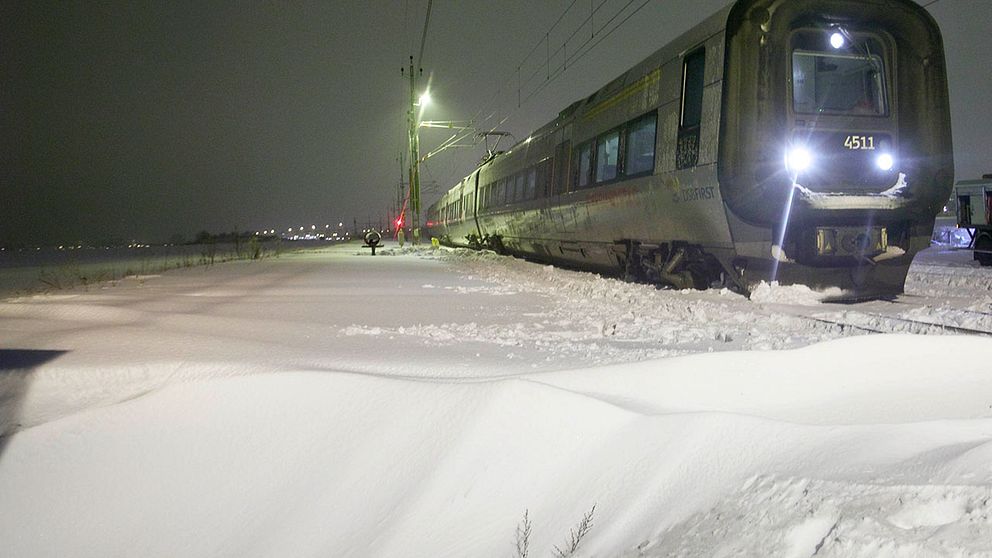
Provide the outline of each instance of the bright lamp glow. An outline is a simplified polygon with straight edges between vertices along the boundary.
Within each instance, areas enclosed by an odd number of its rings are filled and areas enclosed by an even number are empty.
[[[838,32],[834,32],[830,37],[830,42],[831,46],[835,49],[839,49],[843,47],[845,43],[845,40],[842,34]]]
[[[888,171],[892,169],[894,165],[894,160],[893,156],[887,153],[883,153],[877,157],[876,162],[878,168],[884,171]]]
[[[420,97],[419,100],[419,105],[423,107],[431,103],[431,98],[430,93],[425,91]]]
[[[812,155],[806,148],[802,147],[791,148],[786,157],[786,164],[789,170],[795,172],[801,172],[808,169],[812,163]]]

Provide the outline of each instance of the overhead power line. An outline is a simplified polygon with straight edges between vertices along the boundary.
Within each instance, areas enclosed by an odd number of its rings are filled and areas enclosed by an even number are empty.
[[[599,29],[600,35],[594,35],[582,43],[572,55],[566,55],[560,66],[556,66],[547,79],[539,84],[521,101],[525,103],[541,92],[571,66],[575,64],[623,25],[653,0],[645,0],[625,17],[603,33],[604,29],[615,21],[635,0],[630,0]]]
[[[423,57],[426,40],[431,14],[433,0],[428,0],[427,12],[424,25],[419,53],[417,60],[417,66],[423,68]]]
[[[645,0],[632,11],[628,9],[638,0],[629,0],[614,13],[603,16],[598,15],[609,0],[602,0],[597,4],[590,3],[588,14],[572,28],[564,29],[564,40],[554,42],[559,45],[552,51],[553,33],[576,5],[577,0],[573,0],[558,17],[545,33],[514,67],[513,74],[500,82],[494,95],[472,118],[481,126],[495,118],[497,111],[492,110],[512,88],[516,88],[517,106],[507,112],[489,131],[495,130],[513,116],[532,99],[543,91],[569,68],[576,63],[647,5],[652,0]],[[534,54],[538,52],[542,44],[546,47],[546,60],[538,62],[533,61]],[[590,33],[580,43],[576,38],[584,28]],[[490,112],[484,119],[479,117],[486,112]]]

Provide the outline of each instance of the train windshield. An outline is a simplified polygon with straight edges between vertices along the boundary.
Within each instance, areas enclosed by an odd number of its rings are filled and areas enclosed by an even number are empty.
[[[794,112],[801,114],[830,114],[883,116],[887,114],[883,61],[877,41],[870,39],[853,43],[850,48],[817,48],[810,36],[800,36],[792,55]]]

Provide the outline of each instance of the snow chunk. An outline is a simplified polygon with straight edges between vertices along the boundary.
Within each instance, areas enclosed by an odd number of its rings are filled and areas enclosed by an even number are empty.
[[[753,288],[750,297],[753,302],[804,305],[819,305],[824,299],[842,296],[844,291],[835,287],[820,291],[816,291],[805,285],[794,285],[784,286],[775,281],[768,283],[761,281],[757,286]]]

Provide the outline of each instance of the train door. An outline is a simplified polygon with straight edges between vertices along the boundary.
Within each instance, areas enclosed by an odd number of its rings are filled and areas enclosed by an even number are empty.
[[[705,58],[705,48],[700,48],[684,57],[683,70],[681,111],[676,150],[676,163],[677,169],[684,169],[694,167],[698,162],[703,101]]]

